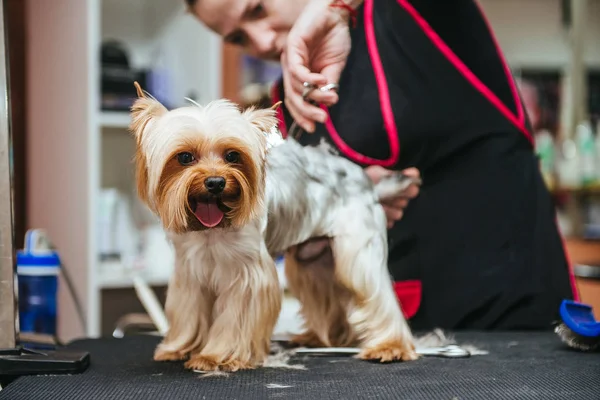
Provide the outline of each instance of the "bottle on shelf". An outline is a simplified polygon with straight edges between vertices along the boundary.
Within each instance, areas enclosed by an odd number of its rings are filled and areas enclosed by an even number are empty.
[[[596,159],[595,168],[598,175],[600,175],[600,118],[596,123],[595,136],[594,141],[595,155]],[[600,176],[597,177],[600,178]]]
[[[551,133],[547,130],[540,130],[535,136],[535,143],[536,153],[539,159],[541,173],[548,188],[551,190],[555,187],[555,164],[556,158],[555,143]]]
[[[556,165],[556,169],[558,180],[558,184],[561,189],[575,189],[580,186],[581,178],[580,180],[581,175],[580,160],[578,148],[574,140],[568,137],[561,141],[558,147],[559,149]]]
[[[596,183],[597,178],[596,167],[596,145],[591,125],[589,121],[583,121],[576,127],[575,138],[580,159],[580,186],[588,186]]]
[[[60,273],[61,262],[58,253],[51,249],[45,234],[42,230],[35,229],[27,231],[25,238],[25,244],[24,249],[17,252],[18,303],[19,307],[19,331],[22,333],[43,334],[55,336],[57,323],[57,303],[58,277]]]

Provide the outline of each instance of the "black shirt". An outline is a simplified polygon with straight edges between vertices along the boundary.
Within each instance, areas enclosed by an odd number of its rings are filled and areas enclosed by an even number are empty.
[[[557,312],[561,299],[574,297],[568,264],[556,224],[552,200],[541,178],[532,145],[532,136],[523,105],[508,67],[482,12],[475,0],[366,0],[358,11],[357,25],[351,29],[352,49],[340,80],[339,103],[329,109],[330,119],[313,134],[304,133],[300,140],[305,145],[317,144],[322,136],[336,146],[342,155],[363,166],[377,164],[394,170],[415,166],[420,169],[424,182],[420,195],[410,203],[403,218],[389,233],[389,268],[397,283],[400,298],[402,282],[418,283],[422,289],[415,301],[419,306],[411,321],[415,327],[482,328],[549,327]],[[281,130],[291,125],[291,117],[283,106]],[[280,82],[276,88],[275,97],[283,98]]]

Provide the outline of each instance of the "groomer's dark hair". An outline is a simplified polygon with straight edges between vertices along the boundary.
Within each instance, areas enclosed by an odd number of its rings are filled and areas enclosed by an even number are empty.
[[[185,0],[185,2],[188,6],[189,7],[193,7],[197,1],[198,0]]]

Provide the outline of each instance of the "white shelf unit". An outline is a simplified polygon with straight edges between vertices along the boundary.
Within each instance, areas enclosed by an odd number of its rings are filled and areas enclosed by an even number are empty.
[[[53,0],[49,1],[27,1],[28,48],[28,153],[28,226],[46,229],[59,251],[64,265],[73,281],[87,318],[85,328],[78,320],[72,296],[62,283],[59,290],[59,337],[66,341],[79,337],[97,337],[100,333],[102,316],[101,301],[103,293],[111,289],[131,287],[131,279],[112,263],[100,262],[98,254],[98,199],[103,188],[114,187],[129,195],[134,194],[133,163],[134,142],[128,131],[129,117],[126,113],[100,111],[100,50],[103,39],[114,39],[125,45],[132,68],[156,68],[158,49],[162,49],[160,66],[169,76],[168,86],[174,107],[184,104],[184,98],[193,92],[198,102],[206,102],[221,97],[221,40],[186,13],[183,0]],[[159,285],[167,284],[172,264],[157,272],[140,271],[149,283]]]
[[[102,111],[100,114],[100,123],[103,128],[114,128],[127,129],[129,125],[130,121],[129,115],[126,113],[114,111]]]

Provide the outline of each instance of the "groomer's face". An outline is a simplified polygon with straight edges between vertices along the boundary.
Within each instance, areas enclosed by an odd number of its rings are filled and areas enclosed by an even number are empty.
[[[302,10],[309,0],[197,0],[192,9],[194,15],[210,29],[222,36],[226,41],[240,46],[247,50],[249,54],[256,57],[271,60],[279,60],[289,31]]]

